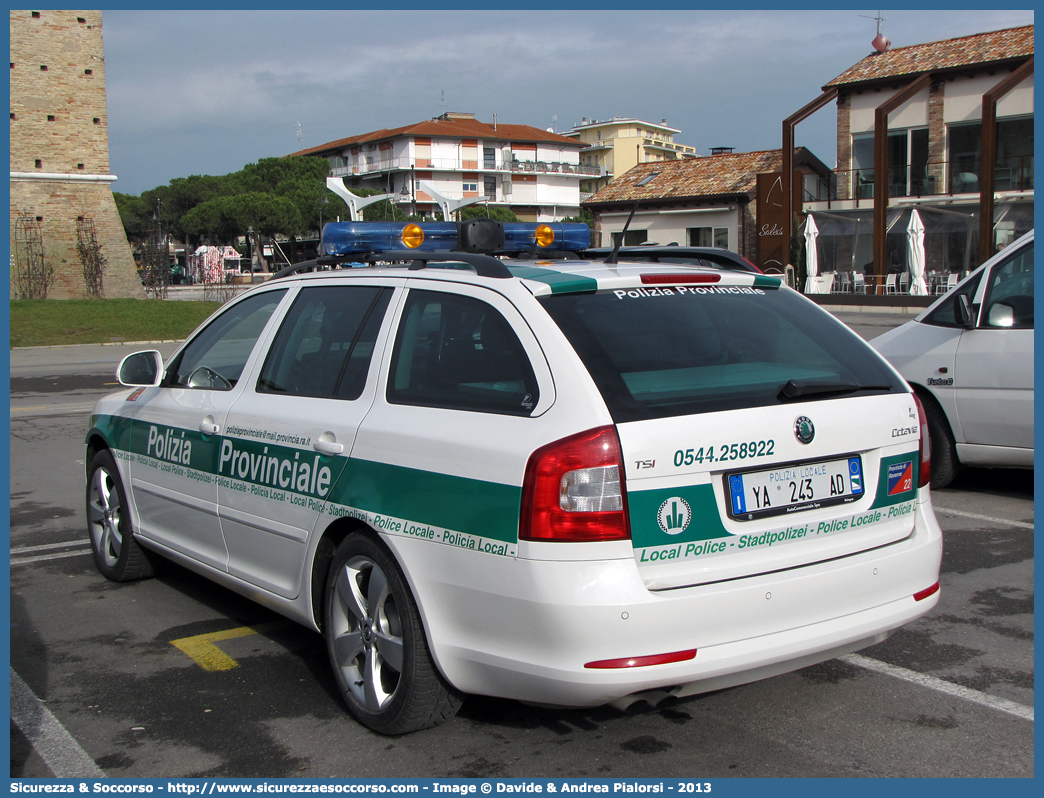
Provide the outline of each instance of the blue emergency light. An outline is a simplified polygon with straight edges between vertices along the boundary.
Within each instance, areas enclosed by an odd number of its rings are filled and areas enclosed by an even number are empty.
[[[539,224],[527,223],[504,223],[505,251],[523,251],[532,248],[535,240],[539,248],[569,251],[580,251],[590,247],[590,228],[584,223],[543,223]]]
[[[590,244],[590,228],[585,224],[501,223],[490,220],[472,220],[465,222],[341,222],[327,223],[322,229],[321,251],[327,256],[344,256],[407,250],[419,252],[524,252],[536,249],[578,251],[588,248]]]

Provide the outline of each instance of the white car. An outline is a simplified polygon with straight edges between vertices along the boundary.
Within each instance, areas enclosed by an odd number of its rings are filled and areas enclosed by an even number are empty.
[[[928,490],[929,440],[917,400],[896,372],[853,332],[773,277],[684,266],[539,259],[539,247],[586,247],[587,226],[520,226],[481,221],[452,225],[326,225],[323,260],[375,262],[371,267],[280,275],[223,306],[164,364],[157,351],[132,354],[118,368],[124,389],[98,402],[87,438],[87,518],[96,564],[112,580],[140,579],[168,557],[325,635],[338,685],[352,714],[372,730],[393,735],[435,725],[453,714],[467,693],[564,706],[590,706],[691,695],[776,675],[876,643],[937,604],[942,540]],[[506,249],[502,237],[523,237],[538,259],[503,261],[474,251]]]
[[[874,339],[870,342],[907,380],[924,405],[932,442],[932,487],[943,487],[953,479],[962,464],[978,466],[1033,468],[1034,364],[1033,360],[1034,296],[1034,235],[1032,230],[987,261],[915,319]]]

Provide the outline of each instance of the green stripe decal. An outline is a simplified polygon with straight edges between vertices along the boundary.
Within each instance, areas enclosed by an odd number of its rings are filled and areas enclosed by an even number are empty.
[[[353,458],[349,460],[341,479],[329,496],[331,502],[379,514],[384,514],[499,541],[517,542],[521,487],[477,480]]]
[[[127,451],[131,450],[130,441],[132,422],[130,418],[120,416],[100,415],[92,415],[89,428],[84,442],[88,442],[94,435],[99,435],[108,442],[110,448]]]
[[[782,286],[782,279],[760,275],[756,275],[752,286],[771,289],[778,289]]]
[[[332,515],[362,518],[380,531],[428,537],[438,542],[514,556],[514,546],[488,546],[484,542],[517,543],[521,486],[490,482],[353,458],[320,455],[309,449],[238,437],[206,436],[202,433],[114,416],[92,417],[91,433],[104,436],[117,457],[179,477],[186,477],[255,496],[260,500],[287,501]],[[441,528],[430,535],[418,535],[418,524]]]
[[[538,281],[550,286],[553,294],[595,292],[599,287],[596,279],[535,267],[518,266],[509,268],[513,275],[520,278]]]

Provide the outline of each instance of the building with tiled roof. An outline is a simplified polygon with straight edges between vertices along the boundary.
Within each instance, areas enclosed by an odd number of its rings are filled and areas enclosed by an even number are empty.
[[[674,243],[685,246],[720,246],[737,252],[763,266],[783,265],[767,262],[761,237],[778,235],[776,222],[764,225],[769,206],[779,207],[778,178],[782,164],[782,150],[775,150],[720,154],[689,159],[638,164],[582,204],[596,216],[596,231],[600,232],[602,245],[614,244],[637,200],[638,206],[627,232],[625,244],[632,245],[653,241],[664,245]],[[830,169],[804,147],[795,149],[795,170],[805,175],[800,190],[807,197],[825,196],[829,190]]]
[[[1000,68],[1019,65],[1034,53],[1034,26],[1026,26],[887,50],[869,55],[823,87],[850,86],[907,76],[914,76],[929,72],[940,72],[952,70],[979,69],[986,65]]]
[[[805,204],[805,210],[821,217],[819,247],[828,267],[863,270],[868,264],[879,274],[906,262],[905,235],[912,209],[917,208],[926,228],[925,243],[929,271],[964,272],[1033,226],[1034,154],[1033,70],[1034,32],[1033,25],[890,49],[868,55],[822,87],[825,92],[837,92],[837,191],[829,200]],[[885,114],[887,128],[875,145],[878,114]],[[887,163],[883,174],[875,167],[882,153],[886,151]]]
[[[579,184],[582,175],[599,173],[597,168],[581,166],[578,153],[583,145],[568,137],[527,125],[480,122],[470,113],[448,113],[436,118],[393,129],[383,129],[340,139],[291,154],[326,157],[330,163],[330,176],[343,178],[347,187],[362,187],[400,195],[415,203],[420,213],[434,213],[436,206],[433,197],[418,187],[422,181],[434,187],[439,194],[453,200],[483,197],[487,202],[510,207],[521,218],[531,221],[552,221],[576,214],[579,208]]]
[[[582,201],[604,187],[616,177],[625,173],[638,163],[657,162],[697,157],[695,147],[674,143],[674,136],[682,131],[666,126],[666,118],[658,124],[630,117],[615,117],[607,120],[584,120],[565,135],[583,143],[584,147],[580,154],[581,164],[600,168],[600,174],[585,176],[580,185]]]

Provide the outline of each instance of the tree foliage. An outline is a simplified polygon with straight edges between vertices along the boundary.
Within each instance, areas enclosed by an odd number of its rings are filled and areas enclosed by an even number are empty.
[[[586,223],[593,231],[594,225],[594,218],[592,213],[588,209],[582,208],[577,216],[567,217],[562,219],[562,223]]]
[[[280,233],[287,235],[297,235],[304,231],[299,208],[289,198],[264,192],[250,192],[229,196],[219,196],[201,203],[190,210],[181,220],[182,227],[187,234],[194,236],[211,236],[224,242],[246,233],[248,226],[267,237]]]
[[[265,235],[301,236],[319,229],[321,223],[349,216],[346,203],[328,190],[325,183],[330,166],[324,158],[295,156],[283,158],[267,158],[248,165],[238,172],[222,176],[196,175],[171,180],[168,185],[145,191],[138,197],[113,192],[129,240],[141,242],[157,222],[177,237],[198,239],[206,235],[216,243],[228,243],[245,234],[248,226]]]
[[[508,208],[500,206],[489,206],[482,204],[477,204],[464,207],[459,212],[459,217],[462,222],[471,219],[478,219],[489,218],[501,222],[519,222],[520,220],[514,212]]]

